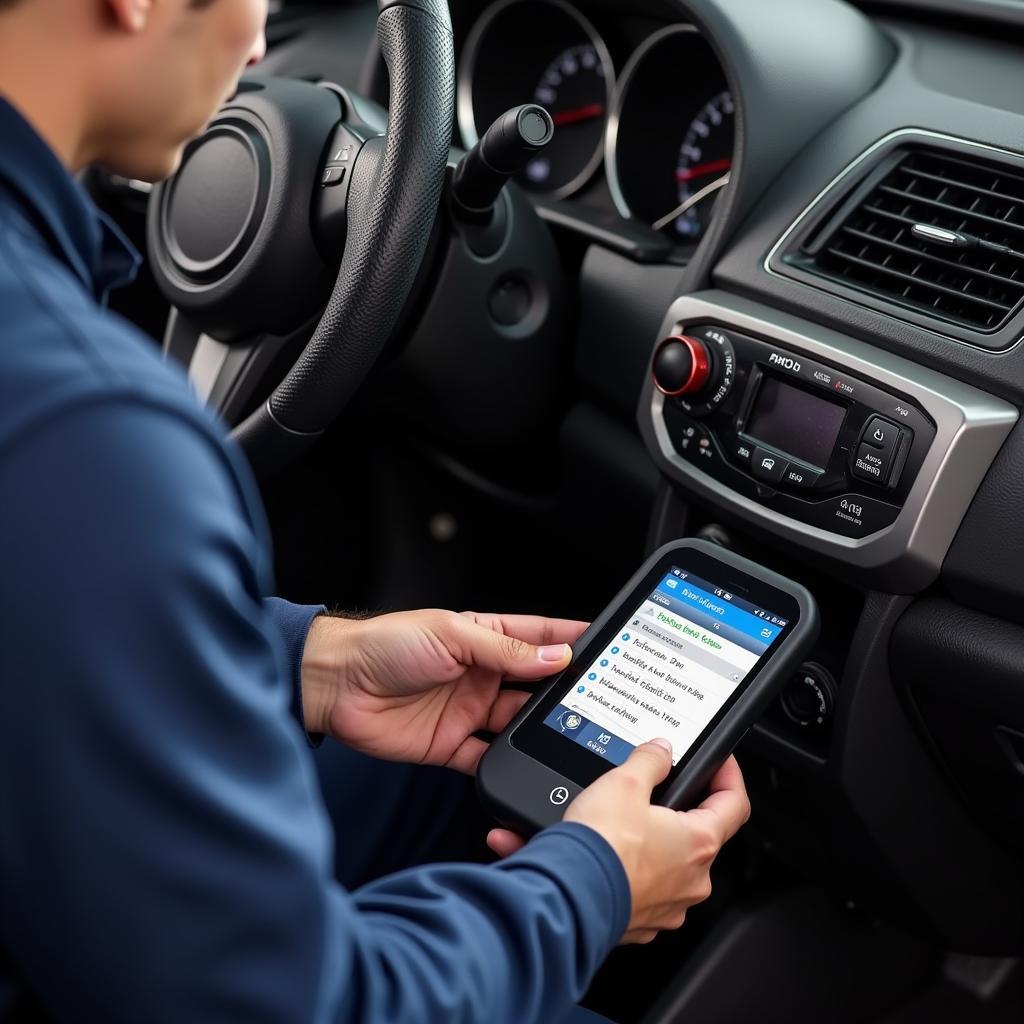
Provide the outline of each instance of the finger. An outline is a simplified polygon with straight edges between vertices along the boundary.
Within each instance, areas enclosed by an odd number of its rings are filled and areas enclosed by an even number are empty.
[[[723,842],[732,837],[750,817],[750,805],[740,768],[735,758],[731,756],[714,775],[709,785],[710,793],[695,810],[687,813],[700,812],[713,820]]]
[[[480,759],[489,747],[488,743],[474,736],[469,736],[458,747],[446,763],[447,767],[468,775],[475,775]]]
[[[524,838],[509,830],[503,829],[491,829],[486,838],[487,846],[502,859],[522,848],[526,842]]]
[[[497,733],[502,731],[531,697],[530,693],[517,690],[504,690],[499,692],[491,708],[486,725],[487,730]]]
[[[647,944],[657,937],[658,933],[657,929],[645,929],[639,928],[628,931],[620,941],[620,945],[633,944]]]
[[[474,619],[463,615],[455,640],[459,646],[459,660],[466,665],[476,665],[501,674],[525,680],[539,679],[560,671],[570,663],[572,651],[570,645],[564,642],[538,646],[524,639],[480,624]]]
[[[667,777],[671,768],[671,742],[663,738],[656,738],[635,748],[621,766],[609,773],[609,776],[615,772],[632,776],[639,780],[648,794]]]
[[[497,629],[507,635],[514,636],[533,644],[541,646],[564,643],[573,645],[589,624],[580,620],[559,619],[533,615],[477,613],[469,612],[463,613],[480,624]]]

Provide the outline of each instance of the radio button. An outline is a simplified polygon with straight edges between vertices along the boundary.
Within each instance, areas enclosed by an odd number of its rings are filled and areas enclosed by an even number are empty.
[[[861,440],[871,446],[877,448],[882,449],[891,454],[895,448],[900,434],[900,428],[878,416],[874,416],[868,422],[863,431]]]
[[[744,465],[749,465],[751,459],[754,446],[748,442],[741,440],[736,440],[731,447],[731,455],[733,460]]]
[[[867,443],[861,443],[857,450],[852,469],[852,476],[884,486],[889,476],[892,467],[893,457],[893,451],[891,447],[887,450],[874,447]]]
[[[790,468],[788,461],[770,450],[755,446],[751,458],[751,467],[753,475],[758,479],[771,483],[780,483],[784,473]]]
[[[820,473],[791,464],[782,476],[781,481],[783,484],[803,489],[814,487],[821,476]]]

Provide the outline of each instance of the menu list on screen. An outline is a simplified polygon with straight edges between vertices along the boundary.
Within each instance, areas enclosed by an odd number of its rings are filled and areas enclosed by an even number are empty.
[[[786,620],[681,569],[671,568],[543,721],[546,725],[613,764],[621,764],[635,746],[660,736],[673,742],[673,764],[678,763],[786,626]]]

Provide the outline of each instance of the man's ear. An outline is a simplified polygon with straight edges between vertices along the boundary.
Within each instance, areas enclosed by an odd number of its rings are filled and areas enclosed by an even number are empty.
[[[153,0],[103,0],[116,26],[122,30],[134,34],[140,32],[145,28],[153,5]]]

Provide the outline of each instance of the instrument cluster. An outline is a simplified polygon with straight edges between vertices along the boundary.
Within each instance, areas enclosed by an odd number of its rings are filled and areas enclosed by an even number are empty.
[[[723,70],[707,41],[692,25],[667,25],[646,36],[617,68],[610,48],[589,19],[568,0],[497,0],[475,20],[463,45],[458,76],[458,120],[464,146],[472,146],[495,118],[511,107],[532,100],[550,111],[555,125],[555,138],[519,174],[519,184],[542,197],[560,200],[589,190],[603,180],[617,213],[664,233],[678,246],[694,246],[708,229],[718,192],[728,184],[734,149],[734,104]]]

